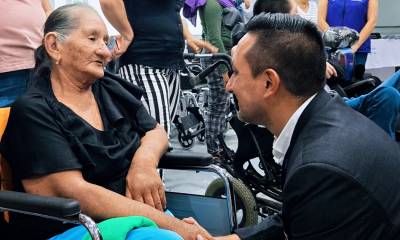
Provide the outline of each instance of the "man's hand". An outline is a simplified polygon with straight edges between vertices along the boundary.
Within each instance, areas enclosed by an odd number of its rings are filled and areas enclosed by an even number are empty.
[[[332,76],[337,77],[337,73],[335,69],[330,63],[326,62],[326,79],[330,79]]]
[[[354,55],[358,50],[360,46],[359,46],[357,42],[355,43],[351,46],[351,50]]]
[[[117,36],[116,37],[116,46],[114,47],[113,52],[112,54],[114,59],[118,58],[124,53],[125,53],[131,43],[134,37],[130,38],[123,36],[119,35]]]
[[[200,53],[200,51],[204,48],[206,48],[209,52],[213,53],[217,53],[218,52],[218,48],[217,48],[208,42],[203,40],[192,37],[188,37],[186,40],[189,47],[196,53]]]
[[[239,235],[234,234],[230,234],[232,235],[229,235],[217,237],[213,238],[216,240],[239,240],[241,239],[237,236]]]
[[[130,169],[126,178],[126,197],[142,202],[162,211],[166,208],[166,199],[163,185],[159,175],[156,168],[150,167],[135,167]]]
[[[182,219],[186,226],[187,225],[193,228],[193,227],[198,230],[195,231],[197,231],[196,236],[196,240],[207,240],[205,239],[211,240],[215,239],[202,227],[201,227],[195,219],[191,217],[187,218]],[[185,236],[184,239],[186,239]]]

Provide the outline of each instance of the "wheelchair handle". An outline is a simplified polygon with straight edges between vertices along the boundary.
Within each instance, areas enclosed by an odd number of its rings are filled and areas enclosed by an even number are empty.
[[[184,53],[183,56],[183,58],[188,60],[199,59],[217,60],[221,59],[227,61],[230,65],[231,61],[231,56],[225,53],[212,53],[200,54],[188,53]]]
[[[202,80],[211,73],[220,65],[224,65],[227,67],[228,71],[231,71],[232,69],[230,62],[228,62],[224,59],[223,59],[216,61],[216,62],[209,66],[197,75],[193,77],[192,81],[196,83],[201,82],[201,80]]]

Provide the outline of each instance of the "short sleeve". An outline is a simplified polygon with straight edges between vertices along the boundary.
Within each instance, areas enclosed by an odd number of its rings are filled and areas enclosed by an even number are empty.
[[[155,128],[157,124],[157,121],[151,116],[150,115],[147,110],[142,104],[137,111],[136,115],[137,123],[140,129],[141,129],[146,132],[151,130]]]
[[[54,117],[54,113],[43,98],[39,97],[23,97],[16,101],[12,106],[8,123],[0,145],[0,151],[5,158],[10,164],[16,178],[25,179],[66,170],[81,169],[81,165],[74,154],[67,140],[63,134],[61,129],[57,124]]]

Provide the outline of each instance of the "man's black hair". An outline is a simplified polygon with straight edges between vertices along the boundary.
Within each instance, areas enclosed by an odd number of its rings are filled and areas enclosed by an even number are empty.
[[[246,26],[248,33],[256,35],[256,42],[245,56],[251,68],[253,77],[255,77],[268,68],[274,69],[279,75],[282,80],[285,87],[292,94],[296,96],[308,97],[321,90],[325,84],[325,76],[326,60],[323,41],[317,27],[312,23],[298,16],[294,16],[278,13],[274,14],[268,13],[262,13],[257,16],[253,17]]]
[[[291,6],[289,0],[257,0],[255,4],[254,3],[253,14],[254,16],[264,12],[277,13],[289,13],[291,9]]]

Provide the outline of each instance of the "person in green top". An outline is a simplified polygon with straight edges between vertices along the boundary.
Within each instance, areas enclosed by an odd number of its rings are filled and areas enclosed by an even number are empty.
[[[217,137],[224,129],[225,123],[225,117],[228,107],[228,101],[229,93],[226,92],[224,86],[224,76],[227,70],[225,67],[218,68],[208,77],[207,82],[209,86],[208,108],[205,114],[205,127],[207,151],[215,157],[219,156],[220,150]],[[223,23],[223,7],[215,0],[207,0],[205,5],[199,8],[199,13],[203,29],[203,39],[209,42],[217,48],[219,53],[228,53],[232,47],[231,32]],[[208,65],[211,63],[206,61],[204,64]]]

